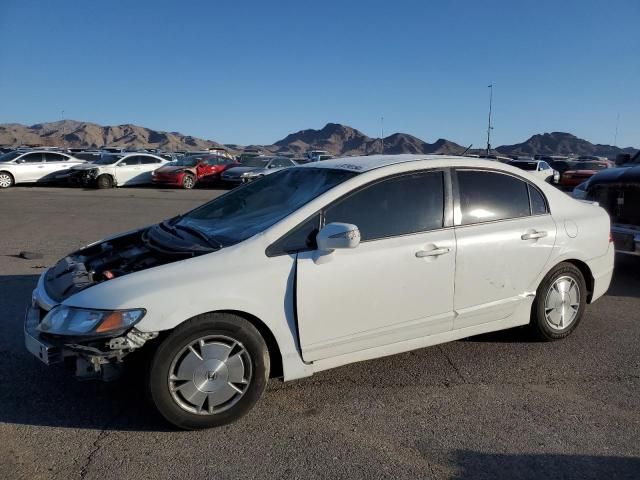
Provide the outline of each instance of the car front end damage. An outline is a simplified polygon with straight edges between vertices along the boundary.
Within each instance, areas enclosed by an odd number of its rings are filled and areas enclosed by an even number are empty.
[[[100,169],[96,167],[96,168],[71,169],[65,176],[67,183],[74,186],[92,187],[97,184],[97,179],[100,174]]]
[[[189,235],[188,231],[180,230],[182,236],[176,236],[177,231],[170,220],[156,225],[108,239],[82,248],[63,258],[41,275],[26,313],[24,327],[25,345],[29,351],[47,365],[65,364],[74,368],[77,376],[81,378],[100,378],[106,380],[116,377],[122,368],[124,358],[158,336],[158,332],[140,330],[135,327],[147,313],[145,307],[123,309],[118,304],[111,308],[97,308],[74,301],[74,295],[89,289],[99,289],[103,283],[116,281],[121,277],[155,267],[209,253],[213,249],[195,243],[197,239]]]
[[[44,284],[47,271],[40,277],[37,287],[33,292],[31,304],[27,307],[24,322],[24,336],[26,349],[47,366],[62,365],[73,371],[78,379],[98,379],[106,381],[116,379],[122,371],[124,358],[142,347],[149,341],[157,337],[159,332],[141,332],[132,325],[123,324],[112,329],[108,327],[109,317],[99,318],[94,327],[85,322],[70,329],[52,328],[51,321],[60,311],[69,308],[58,304],[47,294]],[[96,332],[101,324],[106,326],[103,333]]]

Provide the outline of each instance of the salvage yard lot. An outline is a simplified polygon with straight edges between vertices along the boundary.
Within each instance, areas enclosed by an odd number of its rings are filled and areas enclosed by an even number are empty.
[[[148,188],[87,191],[81,189],[18,187],[0,193],[0,414],[0,478],[264,478],[400,478],[640,478],[640,258],[618,258],[613,284],[608,295],[587,309],[582,324],[568,340],[552,343],[529,342],[522,330],[507,331],[348,366],[289,383],[272,380],[266,394],[250,414],[236,424],[201,432],[176,432],[166,426],[129,383],[80,383],[64,372],[46,368],[23,349],[22,314],[42,269],[77,247],[115,233],[149,224],[188,210],[225,191],[198,189],[191,191]],[[27,260],[18,257],[20,250],[41,253],[44,258]]]

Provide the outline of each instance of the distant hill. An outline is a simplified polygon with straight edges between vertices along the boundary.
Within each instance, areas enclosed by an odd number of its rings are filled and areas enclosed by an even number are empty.
[[[65,146],[71,148],[96,148],[104,146],[128,148],[156,148],[166,150],[198,150],[221,146],[216,142],[197,138],[176,132],[168,132],[158,131],[130,124],[111,126],[102,126],[94,123],[82,122],[71,120],[65,120],[48,123],[42,123],[29,126],[17,124],[6,124],[0,125],[0,145],[16,146],[25,145]]]
[[[501,146],[496,148],[497,151],[504,154],[527,155],[541,154],[550,155],[566,155],[570,154],[581,155],[591,155],[615,158],[618,153],[635,153],[637,150],[631,147],[621,148],[609,145],[595,144],[579,138],[571,134],[563,132],[552,132],[548,133],[534,135],[524,142],[518,144]]]
[[[272,146],[265,147],[270,151],[275,152],[288,151],[301,154],[310,149],[318,149],[325,150],[334,155],[363,155],[381,153],[382,149],[381,139],[370,137],[351,127],[333,123],[329,123],[320,130],[312,129],[302,130],[289,135]],[[384,138],[384,153],[388,154],[409,153],[462,153],[464,148],[452,142],[441,139],[434,144],[430,144],[414,136],[403,133],[396,133]]]
[[[10,146],[29,145],[64,146],[72,148],[98,148],[103,146],[127,148],[156,148],[170,151],[179,150],[202,150],[213,147],[221,147],[219,143],[182,134],[178,132],[164,132],[130,124],[110,126],[102,126],[94,123],[66,120],[27,126],[14,123],[0,125],[0,145]],[[380,138],[373,138],[354,128],[336,123],[329,123],[320,129],[306,129],[291,134],[271,145],[251,145],[267,153],[292,153],[300,155],[310,149],[326,150],[334,155],[363,155],[381,153],[382,145]],[[624,149],[608,145],[593,144],[568,133],[554,132],[534,135],[523,143],[497,147],[495,151],[504,154],[531,155],[535,154],[578,155],[594,155],[614,158],[619,153],[634,153],[638,150],[630,147]],[[417,154],[462,154],[466,148],[446,139],[440,139],[433,143],[428,143],[415,136],[404,133],[395,133],[384,138],[384,154],[412,153]],[[249,146],[229,144],[225,147],[234,154]]]

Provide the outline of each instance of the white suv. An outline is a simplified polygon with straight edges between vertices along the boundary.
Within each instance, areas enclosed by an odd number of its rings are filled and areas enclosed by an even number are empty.
[[[338,366],[527,324],[538,338],[550,341],[568,336],[578,325],[587,306],[605,293],[612,277],[614,250],[609,234],[609,217],[601,207],[575,200],[533,175],[501,163],[456,157],[401,155],[334,159],[287,169],[246,184],[191,211],[155,225],[97,242],[66,256],[40,277],[25,321],[25,339],[28,350],[45,363],[75,364],[76,373],[85,377],[111,377],[135,350],[146,350],[150,359],[144,385],[159,411],[173,424],[188,429],[216,426],[233,421],[250,410],[264,392],[269,376],[292,380]]]
[[[57,180],[58,175],[76,165],[85,163],[84,161],[75,158],[65,153],[47,150],[34,150],[25,152],[17,151],[13,151],[0,156],[0,188],[8,188],[16,184],[41,182],[43,183]]]

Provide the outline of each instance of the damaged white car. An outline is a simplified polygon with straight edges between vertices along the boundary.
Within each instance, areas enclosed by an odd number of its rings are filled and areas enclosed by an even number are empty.
[[[132,353],[146,351],[150,356],[145,386],[160,413],[175,426],[188,429],[216,426],[235,420],[250,410],[264,392],[269,376],[291,381],[325,369],[526,324],[540,339],[553,340],[567,336],[578,326],[587,305],[605,294],[612,276],[614,249],[610,239],[608,214],[598,206],[576,201],[525,171],[494,162],[455,157],[399,155],[336,159],[283,170],[236,189],[181,216],[84,247],[61,260],[40,277],[25,320],[26,348],[46,364],[72,364],[78,376],[110,378],[118,372]]]

